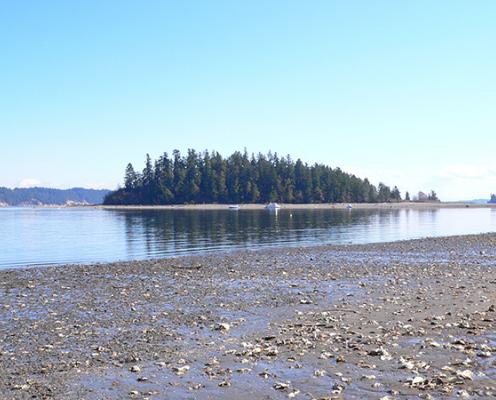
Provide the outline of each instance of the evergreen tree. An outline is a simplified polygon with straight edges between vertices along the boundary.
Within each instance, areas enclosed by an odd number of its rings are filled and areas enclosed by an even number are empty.
[[[226,183],[226,164],[221,156],[218,152],[214,152],[212,159],[212,166],[214,173],[213,202],[228,202]]]
[[[155,181],[154,170],[151,159],[149,154],[146,154],[145,168],[143,170],[140,188],[139,189],[139,196],[144,203],[154,204],[154,200],[156,192]]]
[[[186,195],[185,180],[186,178],[184,161],[181,155],[179,150],[173,150],[173,184],[174,202],[179,204],[187,201]]]
[[[396,185],[394,187],[391,193],[391,199],[395,201],[401,201],[401,195],[399,190]]]
[[[186,161],[185,180],[184,188],[185,190],[183,194],[184,198],[184,201],[191,202],[197,202],[200,200],[198,196],[200,192],[200,179],[199,166],[197,154],[195,150],[189,149]]]
[[[146,154],[146,158],[145,167],[143,171],[143,185],[144,187],[148,187],[152,185],[154,178],[154,171],[152,166],[152,162],[149,154]]]
[[[323,199],[323,192],[321,188],[321,173],[320,168],[316,163],[311,169],[312,192],[312,202],[318,203],[322,203]]]
[[[157,204],[172,204],[174,201],[174,194],[172,189],[174,185],[174,177],[173,172],[172,161],[170,160],[167,152],[165,152],[159,159],[156,163],[155,168],[155,174],[157,182],[158,193],[157,198]]]
[[[369,188],[368,201],[372,203],[375,203],[379,201],[378,198],[378,192],[375,186],[373,185],[372,184]]]
[[[230,202],[238,203],[241,199],[241,188],[240,181],[242,165],[242,155],[238,152],[234,152],[226,161],[227,165],[226,172],[226,184],[227,196]]]
[[[128,163],[127,167],[126,167],[124,184],[126,190],[131,191],[135,190],[138,185],[138,176],[135,171],[132,164]]]
[[[386,202],[392,200],[391,191],[389,187],[382,183],[379,183],[378,192],[378,201],[381,202]]]
[[[280,158],[277,153],[260,154],[249,157],[247,151],[234,153],[225,160],[217,151],[198,153],[190,148],[184,158],[178,150],[174,150],[170,159],[166,152],[153,164],[148,153],[142,174],[136,173],[131,163],[126,166],[123,188],[109,194],[105,198],[105,204],[170,204],[193,203],[235,203],[244,202],[249,203],[279,201],[288,203],[355,202],[378,202],[401,201],[400,190],[395,186],[392,190],[381,182],[377,188],[367,180],[321,164],[309,166],[298,159],[295,163],[290,156]],[[430,200],[437,200],[437,195],[433,190],[429,196]],[[407,192],[406,199],[410,199]]]
[[[214,202],[214,173],[209,152],[205,151],[202,158],[200,166],[200,195],[202,202],[209,203]]]
[[[428,196],[428,200],[431,201],[439,201],[439,200],[435,191],[433,189]]]

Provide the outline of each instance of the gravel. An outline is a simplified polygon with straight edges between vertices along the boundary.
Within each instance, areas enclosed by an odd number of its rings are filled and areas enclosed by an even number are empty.
[[[493,398],[496,394],[496,234],[477,235],[427,239],[381,244],[243,251],[212,256],[79,266],[75,265],[4,270],[0,274],[0,398],[11,399],[175,399],[341,399]]]

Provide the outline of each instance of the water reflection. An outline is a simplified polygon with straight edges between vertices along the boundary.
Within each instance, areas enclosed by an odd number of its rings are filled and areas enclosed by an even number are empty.
[[[22,265],[81,262],[85,263],[173,256],[242,248],[256,248],[270,246],[296,246],[305,245],[379,242],[433,236],[487,232],[496,230],[496,210],[467,208],[449,209],[400,210],[396,209],[372,210],[355,209],[351,210],[293,210],[281,209],[276,213],[263,210],[120,210],[78,209],[36,209],[9,208],[0,210],[0,268]]]
[[[227,210],[167,210],[111,211],[125,220],[127,249],[130,258],[141,257],[143,250],[150,256],[212,251],[228,248],[238,248],[286,245],[303,245],[329,243],[342,243],[393,240],[401,236],[398,230],[406,215],[405,210],[389,210],[311,210],[278,210],[278,212],[269,212],[265,210],[242,210],[235,212]],[[407,218],[403,223],[409,224]]]
[[[211,250],[227,247],[251,247],[256,244],[262,246],[292,242],[307,243],[329,242],[334,235],[338,238],[343,226],[368,225],[371,218],[375,217],[369,213],[357,211],[350,213],[343,209],[331,213],[327,210],[280,210],[276,213],[263,210],[243,210],[235,212],[227,210],[200,211],[194,210],[142,210],[140,211],[114,211],[125,221],[127,246],[131,253],[137,254],[142,246],[141,240],[146,241],[146,251],[158,254],[199,250],[207,248]],[[384,218],[392,218],[391,212],[385,212]]]

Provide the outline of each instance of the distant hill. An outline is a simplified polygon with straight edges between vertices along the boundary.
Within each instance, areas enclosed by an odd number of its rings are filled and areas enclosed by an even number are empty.
[[[0,206],[21,206],[44,205],[77,205],[102,204],[104,198],[110,191],[103,189],[102,190],[81,188],[61,189],[45,188],[41,187],[27,188],[19,188],[11,189],[0,186]]]

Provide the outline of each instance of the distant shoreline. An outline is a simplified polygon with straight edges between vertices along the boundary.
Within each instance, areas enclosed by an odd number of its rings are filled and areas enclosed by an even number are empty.
[[[286,204],[280,203],[282,209],[346,209],[348,204],[352,205],[353,209],[421,209],[444,208],[496,208],[496,204],[480,204],[464,202],[402,202],[398,203],[340,203],[302,204]],[[106,205],[90,206],[95,208],[109,210],[223,210],[228,209],[229,204],[192,204],[188,205]],[[240,210],[257,210],[265,208],[265,204],[239,204]]]
[[[353,209],[426,209],[449,208],[496,208],[496,204],[482,203],[458,202],[400,202],[400,203],[324,203],[314,204],[310,203],[302,204],[291,204],[279,203],[282,209],[310,209],[324,209],[346,209],[351,204]],[[0,204],[0,208],[59,208],[70,209],[79,208],[88,209],[121,210],[224,210],[229,209],[230,204],[188,204],[166,205],[93,205],[89,204],[61,205],[50,204],[42,205],[22,205],[17,206]],[[265,209],[265,204],[239,204],[239,210],[258,210]]]

